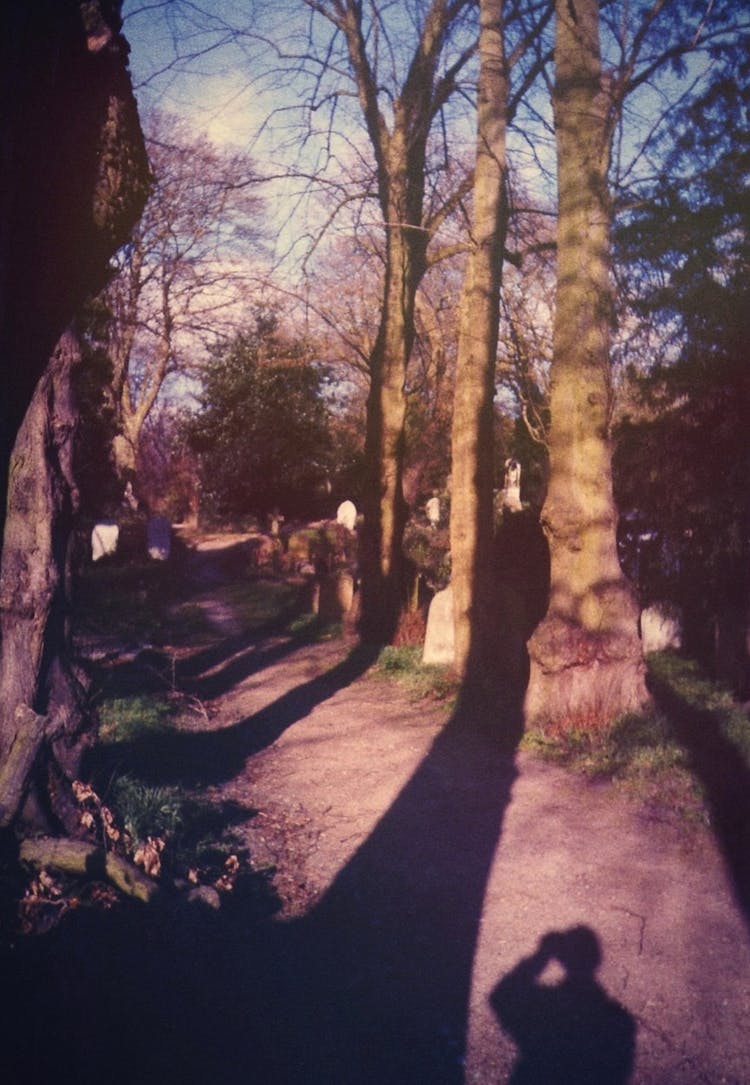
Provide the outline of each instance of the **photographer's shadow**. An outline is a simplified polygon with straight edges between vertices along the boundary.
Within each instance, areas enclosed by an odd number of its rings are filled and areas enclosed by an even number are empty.
[[[589,927],[581,926],[562,932],[550,932],[542,938],[535,953],[519,962],[496,986],[489,1000],[501,1024],[519,1047],[519,1056],[508,1085],[625,1085],[633,1070],[636,1028],[634,1019],[617,1001],[609,997],[595,978],[602,957],[599,939]]]

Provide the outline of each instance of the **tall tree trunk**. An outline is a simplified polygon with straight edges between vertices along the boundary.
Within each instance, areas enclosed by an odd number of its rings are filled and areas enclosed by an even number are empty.
[[[635,598],[621,570],[616,549],[616,512],[612,489],[609,431],[611,399],[610,336],[613,303],[610,270],[611,205],[607,177],[610,157],[612,100],[601,75],[598,0],[557,0],[554,109],[558,165],[558,263],[551,388],[550,480],[543,518],[550,545],[551,590],[548,614],[529,642],[531,672],[526,701],[527,718],[555,720],[561,727],[595,727],[623,712],[637,708],[647,700]]]
[[[414,300],[420,275],[415,274],[413,243],[400,229],[390,230],[387,244],[384,301],[378,335],[370,361],[370,390],[368,395],[365,452],[367,479],[364,497],[364,521],[362,547],[363,570],[361,632],[364,641],[388,644],[395,633],[402,602],[403,574],[402,539],[408,512],[403,494],[404,428],[406,408],[405,382],[407,366],[414,339]]]
[[[456,669],[468,685],[479,685],[491,672],[491,623],[494,457],[493,408],[503,251],[506,228],[506,207],[504,197],[508,83],[503,40],[503,0],[480,0],[478,123],[471,244],[460,303],[458,349],[453,411],[450,538],[451,547]]]
[[[365,447],[367,474],[364,502],[362,610],[360,624],[361,635],[366,642],[386,644],[392,640],[397,627],[405,587],[402,542],[408,511],[403,493],[404,425],[406,410],[406,374],[415,334],[415,297],[425,272],[428,234],[422,223],[423,212],[425,133],[411,133],[408,111],[399,104],[394,110],[394,129],[384,148],[385,165],[381,172],[381,204],[386,230],[384,292],[379,331],[370,360],[370,386]]]
[[[72,446],[77,416],[71,390],[71,367],[81,359],[76,335],[70,330],[63,335],[35,393],[17,438],[11,460],[7,516],[0,569],[0,631],[2,638],[0,672],[0,827],[9,824],[28,788],[34,764],[43,769],[45,799],[64,824],[70,808],[61,778],[74,776],[80,759],[82,734],[78,684],[67,659],[67,621],[68,541],[78,498],[72,474]],[[40,767],[40,750],[45,745],[49,756]]]
[[[128,45],[121,36],[118,0],[40,0],[32,5],[12,0],[0,8],[0,76],[4,109],[0,114],[0,143],[3,153],[3,183],[0,195],[0,363],[12,378],[0,398],[0,475],[4,481],[11,460],[0,586],[0,825],[12,823],[29,788],[34,768],[43,770],[43,802],[68,829],[75,828],[64,782],[75,772],[80,751],[76,680],[66,656],[64,605],[65,563],[75,496],[68,455],[77,412],[70,396],[69,373],[78,355],[77,339],[68,329],[83,301],[106,284],[110,257],[124,241],[143,208],[148,188],[145,151],[127,66]]]

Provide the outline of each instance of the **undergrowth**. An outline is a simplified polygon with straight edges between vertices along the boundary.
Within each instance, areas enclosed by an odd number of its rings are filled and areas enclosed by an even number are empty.
[[[590,779],[611,781],[653,810],[690,822],[709,823],[706,795],[691,766],[691,753],[679,734],[680,716],[688,712],[705,714],[733,746],[738,757],[750,766],[750,723],[747,712],[738,704],[729,691],[707,677],[697,663],[675,653],[657,653],[648,657],[649,681],[667,691],[672,709],[659,708],[660,698],[645,711],[621,716],[608,725],[594,729],[556,729],[553,734],[542,726],[526,731],[520,747],[580,772]]]

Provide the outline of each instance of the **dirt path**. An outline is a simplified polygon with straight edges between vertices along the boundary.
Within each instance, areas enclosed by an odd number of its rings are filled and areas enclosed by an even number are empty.
[[[209,705],[216,730],[260,730],[242,771],[213,791],[215,795],[259,810],[246,832],[257,864],[272,864],[284,909],[268,928],[263,1038],[255,1048],[259,1082],[391,1082],[396,1085],[522,1082],[664,1085],[750,1083],[750,956],[747,918],[735,903],[729,873],[710,834],[656,822],[609,786],[591,784],[527,755],[503,756],[488,739],[453,729],[441,707],[411,703],[395,686],[344,660],[349,646],[329,643],[292,648],[277,641],[253,646],[257,666]]]

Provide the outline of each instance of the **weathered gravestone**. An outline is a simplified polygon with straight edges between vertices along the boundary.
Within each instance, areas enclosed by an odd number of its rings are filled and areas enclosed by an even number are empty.
[[[356,529],[357,513],[356,507],[353,502],[349,500],[345,500],[339,506],[337,510],[336,519],[337,523],[343,525],[348,531],[352,532]]]
[[[671,649],[676,650],[681,649],[683,632],[680,612],[675,606],[664,603],[654,603],[642,611],[640,618],[642,649],[644,654]]]
[[[428,521],[431,527],[435,528],[439,525],[441,518],[440,498],[434,494],[426,503],[425,508],[425,513]]]
[[[146,527],[148,556],[152,559],[164,561],[168,559],[171,551],[171,526],[168,519],[159,515],[149,517]]]
[[[510,458],[506,461],[505,468],[505,475],[503,497],[503,507],[511,511],[521,511],[523,507],[520,495],[521,465],[515,458]]]
[[[453,601],[453,592],[451,584],[436,594],[431,601],[428,613],[422,661],[425,664],[453,665],[455,656]]]
[[[347,570],[339,570],[338,572],[316,579],[313,591],[312,609],[322,622],[336,622],[341,620],[351,611],[354,601],[355,582],[353,574]]]
[[[96,523],[91,533],[91,543],[92,559],[95,563],[103,557],[115,554],[117,550],[119,535],[119,526],[113,519]]]

